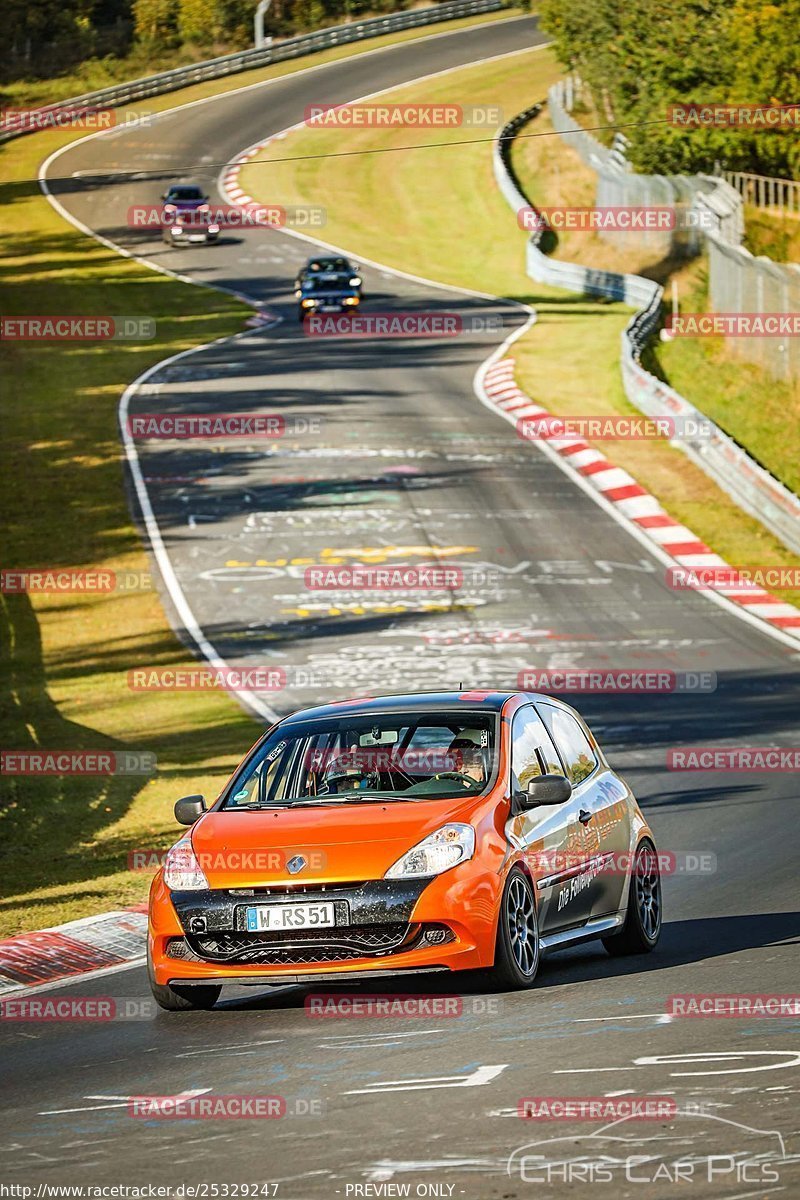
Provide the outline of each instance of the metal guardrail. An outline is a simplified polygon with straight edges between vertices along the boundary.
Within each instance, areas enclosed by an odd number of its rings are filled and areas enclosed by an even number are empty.
[[[641,351],[660,323],[663,289],[655,282],[640,276],[598,270],[552,258],[541,251],[542,228],[535,229],[527,244],[527,273],[535,280],[581,294],[599,295],[634,305],[639,309],[623,331],[621,342],[621,371],[626,395],[633,405],[647,415],[693,418],[703,435],[694,438],[683,436],[678,445],[746,511],[758,519],[793,552],[800,554],[800,499],[749,456],[739,444],[668,385],[659,380],[641,365]],[[493,163],[495,180],[513,211],[534,207],[523,192],[510,161],[511,144],[519,129],[539,114],[545,104],[538,103],[509,121],[495,140]]]
[[[445,0],[434,6],[375,17],[298,36],[261,48],[238,52],[91,92],[55,104],[38,107],[36,111],[42,114],[56,114],[82,108],[109,108],[163,94],[194,84],[300,57],[319,51],[391,33],[463,17],[498,11],[508,6],[508,0]],[[0,143],[27,133],[35,132],[35,128],[18,128],[0,132]]]

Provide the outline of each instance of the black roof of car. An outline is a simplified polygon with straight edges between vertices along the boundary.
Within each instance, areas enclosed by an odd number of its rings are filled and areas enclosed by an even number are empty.
[[[347,271],[351,269],[351,265],[348,259],[341,256],[315,256],[307,260],[306,269],[313,270],[338,270]]]
[[[396,694],[373,697],[362,697],[300,710],[283,719],[283,724],[322,718],[369,715],[375,713],[407,712],[411,711],[432,713],[457,710],[462,706],[469,710],[484,709],[488,711],[499,712],[506,701],[518,693],[511,691],[472,690],[467,689],[463,691]]]

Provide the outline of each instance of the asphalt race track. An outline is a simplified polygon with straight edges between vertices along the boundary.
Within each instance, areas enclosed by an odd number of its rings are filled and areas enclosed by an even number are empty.
[[[297,122],[310,102],[338,103],[447,68],[541,42],[533,17],[435,37],[358,57],[162,116],[154,126],[88,140],[58,157],[47,174],[50,191],[79,222],[151,261],[255,298],[283,320],[164,366],[131,400],[131,412],[277,412],[301,430],[272,444],[142,442],[137,446],[151,504],[183,594],[213,650],[230,665],[280,667],[287,685],[262,700],[279,714],[326,697],[439,686],[514,687],[522,666],[652,667],[716,673],[716,691],[572,697],[637,792],[662,849],[706,856],[706,870],[665,879],[666,926],[657,952],[646,960],[611,960],[599,945],[547,959],[534,991],[493,996],[476,977],[390,988],[464,999],[457,1018],[338,1020],[309,1017],[300,988],[230,993],[211,1014],[155,1015],[148,1005],[128,1022],[23,1025],[0,1028],[5,1066],[0,1176],[18,1183],[274,1183],[281,1199],[402,1194],[499,1198],[566,1194],[567,1186],[508,1157],[531,1142],[566,1141],[525,1153],[580,1159],[597,1195],[679,1195],[669,1163],[704,1160],[679,1194],[733,1197],[798,1194],[800,1045],[796,1018],[682,1019],[665,1016],[670,995],[693,993],[791,993],[797,982],[791,963],[799,932],[797,794],[792,774],[674,773],[665,768],[669,746],[797,746],[800,729],[800,654],[694,593],[670,591],[658,562],[533,445],[478,403],[471,384],[478,365],[527,315],[519,306],[440,289],[371,266],[364,269],[367,311],[458,312],[474,332],[451,340],[359,341],[306,337],[296,320],[291,280],[310,247],[279,230],[236,231],[213,246],[174,251],[124,226],[128,206],[155,200],[182,168],[214,192],[221,167],[245,147]],[[442,548],[466,575],[464,591],[453,597],[310,592],[304,585],[305,562],[429,563]],[[660,1122],[633,1122],[599,1133],[597,1123],[522,1123],[515,1114],[522,1096],[672,1096],[683,1109],[667,1131]],[[192,1092],[282,1095],[289,1111],[281,1120],[195,1122],[130,1119],[128,1097]],[[142,967],[62,988],[63,994],[149,999]],[[625,1153],[643,1156],[639,1180],[591,1181],[599,1160]],[[707,1156],[721,1156],[709,1182]]]

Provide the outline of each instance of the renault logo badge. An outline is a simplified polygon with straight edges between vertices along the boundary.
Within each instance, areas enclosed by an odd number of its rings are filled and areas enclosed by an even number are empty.
[[[293,876],[304,869],[307,864],[307,860],[301,855],[296,855],[287,862],[287,869]]]

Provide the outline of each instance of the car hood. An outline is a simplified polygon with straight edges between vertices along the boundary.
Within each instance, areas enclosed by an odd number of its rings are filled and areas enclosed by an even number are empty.
[[[393,863],[420,840],[450,821],[468,822],[482,797],[462,797],[417,801],[362,804],[350,803],[333,807],[230,811],[211,811],[198,821],[191,831],[192,846],[212,888],[245,887],[276,882],[298,883],[358,881],[382,877]],[[306,863],[296,874],[288,870],[287,864],[300,856]]]

